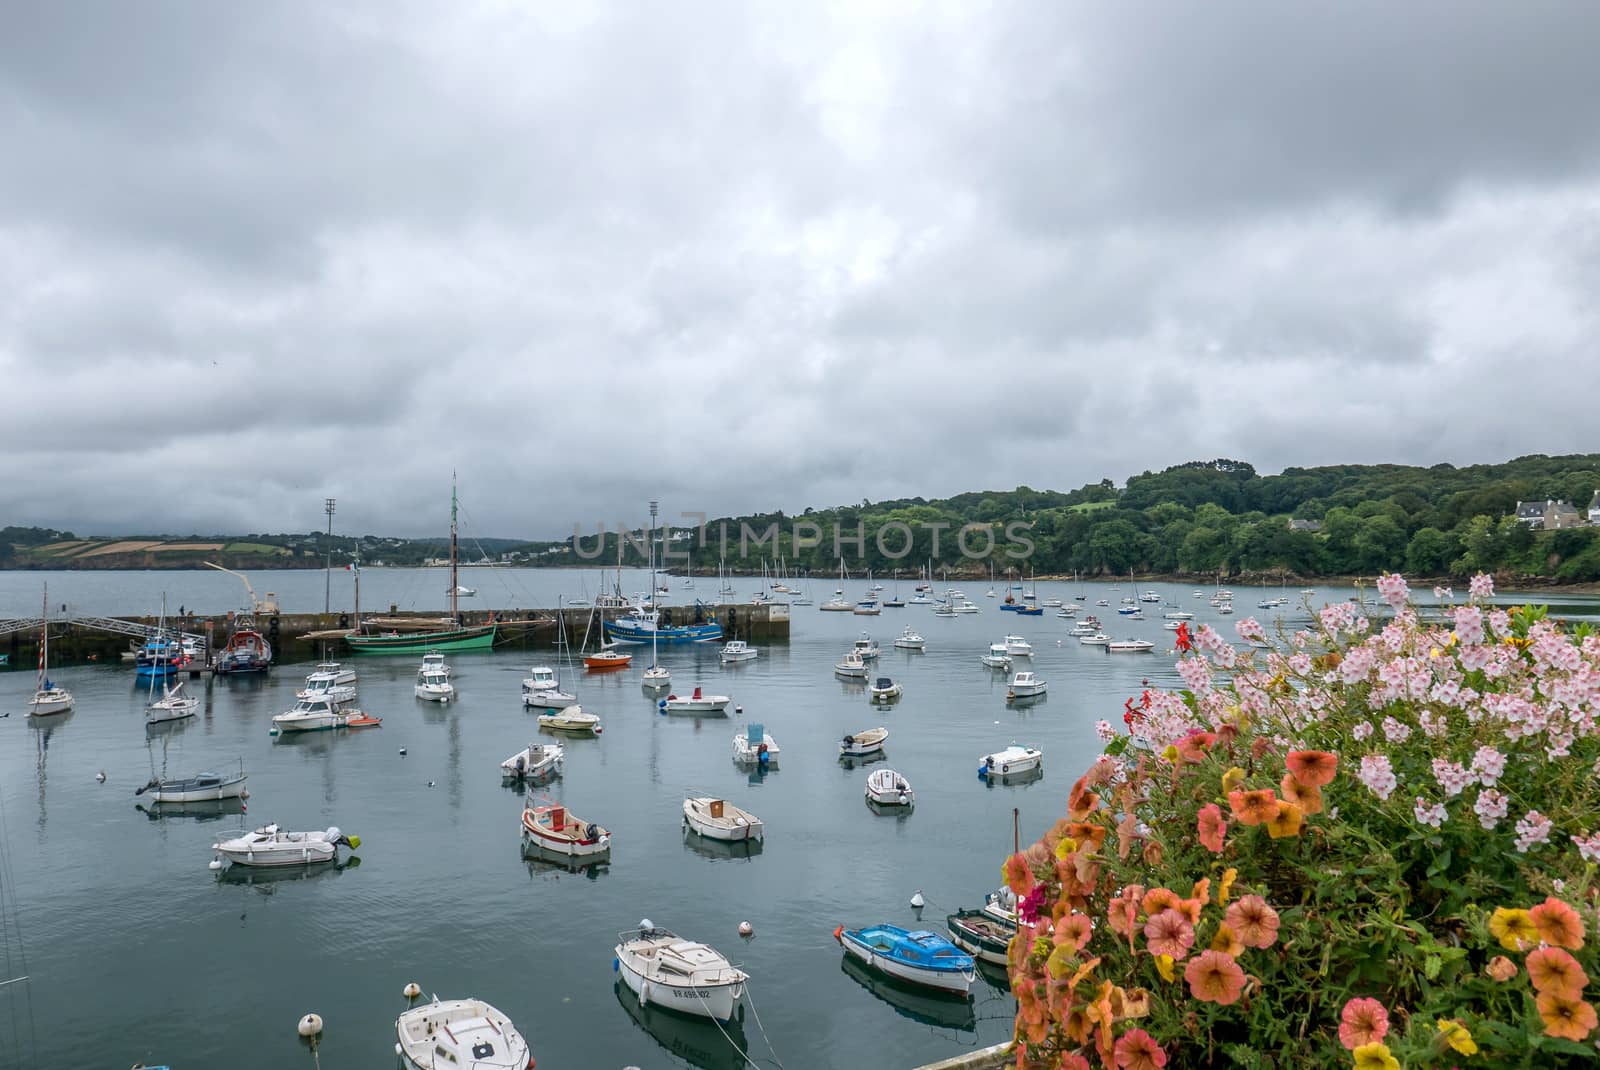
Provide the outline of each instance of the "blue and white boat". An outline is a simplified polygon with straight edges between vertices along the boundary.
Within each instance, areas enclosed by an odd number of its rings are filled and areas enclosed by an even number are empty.
[[[961,950],[948,939],[928,930],[908,931],[893,925],[882,924],[854,930],[837,929],[836,934],[847,954],[862,961],[867,967],[894,978],[943,991],[967,994],[974,980],[975,958]]]
[[[723,637],[720,624],[715,621],[682,625],[662,625],[657,611],[636,608],[630,612],[604,624],[607,637],[613,641],[644,644],[654,641],[662,644],[720,641]]]
[[[140,649],[136,657],[136,676],[142,679],[167,677],[176,672],[178,664],[183,658],[181,646],[177,640],[158,636],[147,641]]]

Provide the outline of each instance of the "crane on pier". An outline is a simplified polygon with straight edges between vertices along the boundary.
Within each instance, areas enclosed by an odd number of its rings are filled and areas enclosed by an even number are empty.
[[[267,592],[265,600],[258,599],[247,577],[241,573],[208,561],[202,563],[206,566],[233,576],[242,582],[247,592],[252,614],[257,617],[269,617],[277,615],[280,611],[273,592]]]

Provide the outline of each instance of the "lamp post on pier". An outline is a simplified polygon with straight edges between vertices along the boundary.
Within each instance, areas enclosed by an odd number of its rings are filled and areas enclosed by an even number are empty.
[[[325,547],[325,615],[331,611],[331,559],[332,551],[331,530],[333,518],[335,512],[336,498],[330,497],[325,499],[325,512],[327,516],[327,539]]]

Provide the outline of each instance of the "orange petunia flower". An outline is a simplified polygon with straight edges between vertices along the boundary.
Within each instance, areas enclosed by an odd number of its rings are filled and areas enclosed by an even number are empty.
[[[1070,823],[1066,833],[1080,844],[1090,843],[1096,850],[1102,845],[1108,833],[1108,829],[1104,825],[1085,823]]]
[[[1213,733],[1203,731],[1194,733],[1178,741],[1176,747],[1178,753],[1186,762],[1197,764],[1204,760],[1216,738]]]
[[[1226,906],[1233,885],[1238,875],[1236,868],[1229,867],[1224,872],[1220,880],[1218,889],[1217,902],[1219,906]]]
[[[1597,1026],[1597,1016],[1594,1007],[1579,998],[1569,998],[1548,990],[1537,995],[1536,1006],[1540,1017],[1545,1026],[1546,1035],[1582,1042]]]
[[[1538,942],[1538,933],[1528,910],[1501,907],[1494,910],[1489,921],[1489,929],[1491,933],[1505,949],[1515,951]]]
[[[1136,987],[1122,991],[1122,1005],[1120,1016],[1125,1019],[1134,1019],[1148,1016],[1150,1010],[1151,996],[1148,990],[1141,987]]]
[[[1145,894],[1141,903],[1143,911],[1149,916],[1153,916],[1163,910],[1177,907],[1181,901],[1180,897],[1173,891],[1164,887],[1153,889]]]
[[[1225,921],[1247,947],[1266,948],[1275,943],[1280,921],[1277,913],[1260,895],[1246,895],[1228,907],[1225,913]]]
[[[1542,947],[1528,954],[1525,963],[1533,988],[1540,993],[1549,992],[1569,999],[1579,999],[1589,979],[1577,961],[1570,953],[1563,949],[1554,947]]]
[[[1005,884],[1015,895],[1024,896],[1032,889],[1035,879],[1025,857],[1020,854],[1014,854],[1005,861],[1003,872]]]
[[[1062,1055],[1059,1064],[1058,1070],[1092,1070],[1091,1065],[1084,1056],[1076,1053],[1069,1052]],[[1025,1059],[1026,1053],[1019,1050],[1018,1055],[1019,1061]]]
[[[1365,1045],[1381,1042],[1389,1032],[1388,1012],[1378,1000],[1362,997],[1348,1000],[1341,1012],[1341,1022],[1338,1033],[1341,1044],[1347,1049],[1353,1051]]]
[[[1086,818],[1099,807],[1100,797],[1088,788],[1085,777],[1080,777],[1071,790],[1068,802],[1068,817],[1075,821],[1081,821]]]
[[[1338,759],[1336,755],[1326,751],[1302,750],[1289,752],[1286,756],[1285,763],[1288,770],[1294,777],[1298,783],[1307,787],[1320,787],[1333,781],[1337,769]]]
[[[1058,946],[1067,945],[1071,947],[1074,953],[1084,947],[1092,935],[1092,923],[1086,915],[1074,913],[1059,919],[1054,926],[1054,941]]]
[[[1277,814],[1265,823],[1270,837],[1274,839],[1299,836],[1302,826],[1302,812],[1299,806],[1291,802],[1280,801]]]
[[[1296,781],[1292,774],[1286,773],[1280,784],[1279,795],[1285,801],[1297,805],[1305,815],[1310,816],[1323,811],[1323,801],[1320,788],[1312,786],[1305,786]]]
[[[1583,948],[1585,931],[1583,923],[1577,911],[1570,904],[1554,897],[1548,897],[1544,902],[1535,906],[1528,913],[1542,942],[1557,947],[1576,950]]]
[[[1191,897],[1199,900],[1203,903],[1209,899],[1210,878],[1202,878],[1194,884],[1191,893]]]
[[[1214,853],[1222,853],[1228,823],[1223,817],[1220,807],[1213,803],[1205,806],[1198,813],[1198,833],[1201,844]]]
[[[1146,922],[1143,931],[1147,946],[1152,954],[1171,956],[1175,961],[1185,958],[1194,942],[1194,931],[1192,923],[1178,911],[1170,908],[1161,911],[1153,916]]]
[[[1240,998],[1245,979],[1243,972],[1230,954],[1208,949],[1192,960],[1186,968],[1184,976],[1194,997],[1204,1002],[1214,1002],[1224,1006],[1232,1004]]]
[[[1244,953],[1245,947],[1231,928],[1224,922],[1219,927],[1210,944],[1210,949],[1223,952],[1236,958]]]
[[[1485,973],[1494,980],[1498,982],[1505,982],[1516,976],[1520,972],[1518,966],[1510,959],[1502,955],[1494,957],[1485,968]]]
[[[1234,790],[1227,795],[1233,815],[1242,825],[1253,826],[1262,824],[1277,816],[1280,804],[1272,789],[1260,789],[1250,791]]]
[[[1114,1045],[1115,1065],[1119,1070],[1159,1070],[1167,1064],[1167,1057],[1164,1051],[1145,1030],[1135,1028],[1118,1038]]]

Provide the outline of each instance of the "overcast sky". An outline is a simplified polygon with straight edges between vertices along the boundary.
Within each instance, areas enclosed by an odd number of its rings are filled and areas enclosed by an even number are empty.
[[[477,536],[554,536],[601,518],[641,520],[646,499],[716,514],[1026,485],[1063,489],[1193,459],[1228,455],[1262,469],[1349,462],[1467,463],[1598,449],[1600,244],[1600,5],[1567,3],[935,4],[833,3],[28,3],[4,0],[0,19],[0,520],[101,533],[314,530],[335,495],[340,531],[427,535],[445,529],[452,467]]]

